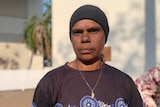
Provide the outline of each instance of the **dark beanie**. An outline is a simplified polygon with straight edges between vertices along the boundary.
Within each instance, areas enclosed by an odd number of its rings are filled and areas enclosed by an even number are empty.
[[[108,36],[109,30],[108,21],[106,16],[104,12],[99,8],[95,6],[91,5],[84,5],[80,7],[76,10],[75,11],[72,15],[70,21],[70,32],[69,30],[70,34],[70,39],[71,37],[71,30],[75,23],[80,20],[85,19],[90,19],[96,22],[101,25],[101,26],[103,29],[105,33],[105,39],[106,37],[105,41],[106,43]]]

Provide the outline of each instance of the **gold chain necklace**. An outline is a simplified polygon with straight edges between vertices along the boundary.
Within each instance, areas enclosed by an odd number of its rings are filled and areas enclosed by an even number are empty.
[[[77,65],[78,70],[80,73],[87,86],[88,86],[91,91],[91,96],[93,99],[95,95],[94,91],[98,84],[102,74],[102,63],[101,66],[101,70],[98,78],[96,82],[96,83],[92,89],[88,82],[85,78],[81,71],[79,69]]]

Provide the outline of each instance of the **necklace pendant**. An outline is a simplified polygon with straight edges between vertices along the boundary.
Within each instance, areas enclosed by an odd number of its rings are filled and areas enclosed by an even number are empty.
[[[91,93],[91,98],[94,98],[95,95],[93,91]]]

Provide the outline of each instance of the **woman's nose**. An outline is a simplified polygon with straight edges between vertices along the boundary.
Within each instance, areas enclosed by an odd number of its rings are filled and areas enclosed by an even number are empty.
[[[81,43],[84,43],[91,42],[89,34],[84,32],[82,35],[81,39]]]

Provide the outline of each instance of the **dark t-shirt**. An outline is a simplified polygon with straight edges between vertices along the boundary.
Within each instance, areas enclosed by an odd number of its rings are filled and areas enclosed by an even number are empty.
[[[94,91],[95,95],[95,97],[94,98],[90,97],[91,93],[91,92],[90,88],[86,85],[86,83],[83,79],[79,71],[75,69],[71,68],[66,64],[53,70],[49,72],[42,78],[38,84],[36,89],[35,92],[32,105],[34,107],[143,107],[142,100],[138,91],[132,79],[126,74],[122,72],[117,69],[106,64],[103,64],[102,67],[103,72],[98,84]],[[82,72],[84,76],[88,82],[91,87],[93,88],[99,76],[101,70],[99,68],[98,70],[92,71],[88,71]]]

